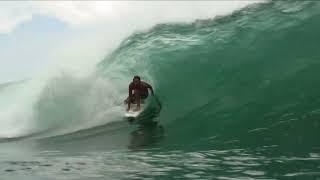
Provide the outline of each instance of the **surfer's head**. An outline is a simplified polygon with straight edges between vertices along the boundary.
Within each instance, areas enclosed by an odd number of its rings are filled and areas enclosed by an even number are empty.
[[[141,79],[140,78],[139,76],[134,76],[133,81],[134,84],[139,84]]]

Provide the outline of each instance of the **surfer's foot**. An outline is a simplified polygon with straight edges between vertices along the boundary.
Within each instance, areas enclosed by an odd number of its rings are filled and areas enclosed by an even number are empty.
[[[136,107],[134,111],[140,111],[140,107],[137,107],[137,109]]]

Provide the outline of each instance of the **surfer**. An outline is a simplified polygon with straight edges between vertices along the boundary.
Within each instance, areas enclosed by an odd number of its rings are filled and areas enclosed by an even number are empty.
[[[141,98],[142,99],[146,99],[147,98],[149,93],[148,90],[149,88],[150,90],[152,95],[154,95],[153,89],[151,85],[141,80],[139,76],[134,76],[133,81],[130,83],[129,88],[129,96],[125,101],[126,104],[128,104],[127,112],[128,110],[129,112],[131,103],[136,103],[137,105],[135,111],[139,111],[140,109]]]

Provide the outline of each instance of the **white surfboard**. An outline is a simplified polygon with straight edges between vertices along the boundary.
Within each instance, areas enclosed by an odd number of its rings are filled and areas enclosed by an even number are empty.
[[[125,114],[125,117],[131,118],[130,117],[134,118],[138,116],[141,112],[141,110],[139,111],[135,111],[129,110],[131,111],[127,111]]]
[[[125,112],[124,116],[130,118],[130,117],[134,118],[138,116],[143,110],[143,104],[140,105],[140,110],[138,111],[133,111],[136,109],[136,105],[134,104],[132,104],[130,110]]]

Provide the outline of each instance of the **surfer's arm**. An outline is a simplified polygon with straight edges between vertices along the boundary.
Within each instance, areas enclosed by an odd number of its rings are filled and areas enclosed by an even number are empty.
[[[149,89],[150,89],[152,95],[154,95],[154,93],[153,89],[151,85],[147,83],[145,83],[146,87]]]
[[[154,96],[154,92],[152,86],[150,86],[150,90],[152,95]]]

